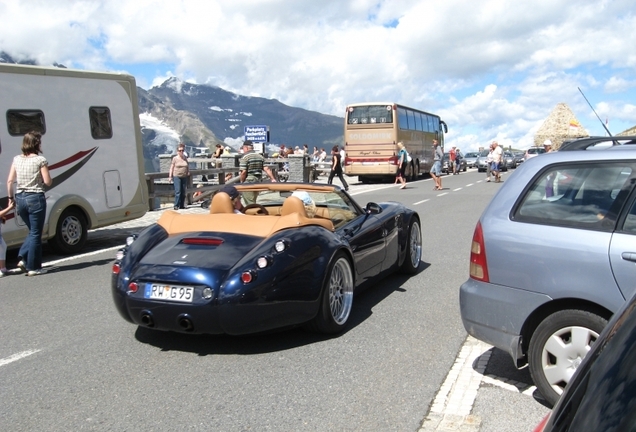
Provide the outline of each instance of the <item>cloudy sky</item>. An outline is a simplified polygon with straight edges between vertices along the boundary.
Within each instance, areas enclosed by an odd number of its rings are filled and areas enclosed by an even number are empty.
[[[450,125],[446,141],[467,151],[495,140],[522,149],[532,144],[534,134],[557,104],[564,101],[591,135],[605,135],[604,129],[580,93],[579,86],[613,134],[636,125],[636,16],[632,0],[434,0],[0,0],[0,49],[17,58],[34,58],[41,64],[61,63],[72,68],[129,72],[142,88],[151,88],[172,75],[196,83],[214,85],[240,94],[277,99],[289,105],[343,117],[346,103],[369,101],[393,101],[438,114]]]

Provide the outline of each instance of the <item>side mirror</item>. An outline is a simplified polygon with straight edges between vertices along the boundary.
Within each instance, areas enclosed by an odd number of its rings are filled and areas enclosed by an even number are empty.
[[[380,214],[382,211],[382,207],[378,205],[379,204],[372,202],[370,202],[366,205],[365,210],[367,214]]]

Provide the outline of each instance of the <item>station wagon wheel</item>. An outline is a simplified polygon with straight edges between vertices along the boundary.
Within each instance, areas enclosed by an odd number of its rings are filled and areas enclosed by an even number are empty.
[[[531,338],[528,353],[528,360],[530,372],[534,382],[541,393],[551,405],[555,404],[575,371],[589,351],[607,323],[604,318],[590,312],[579,310],[563,310],[548,316],[537,328]]]
[[[409,225],[408,235],[406,247],[406,256],[400,269],[405,273],[410,274],[416,274],[420,265],[422,250],[422,242],[420,225],[418,219],[413,219]]]
[[[70,254],[79,253],[86,243],[88,226],[86,219],[80,211],[72,208],[68,208],[62,212],[58,220],[54,237],[49,239],[48,243],[54,251],[63,254]]]
[[[330,265],[323,291],[320,309],[318,314],[308,326],[312,330],[329,334],[338,333],[344,329],[351,312],[353,301],[353,292],[354,284],[353,273],[351,265],[344,253],[340,252],[335,255]]]

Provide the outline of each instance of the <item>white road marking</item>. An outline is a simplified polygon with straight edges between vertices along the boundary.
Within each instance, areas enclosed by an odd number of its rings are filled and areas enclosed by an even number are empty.
[[[424,421],[420,432],[458,430],[460,425],[473,426],[464,430],[478,430],[481,420],[478,416],[470,415],[480,386],[485,383],[532,397],[536,387],[512,380],[507,380],[492,375],[484,376],[487,365],[490,359],[492,346],[475,338],[468,336],[456,358],[455,362],[439,390]]]
[[[46,266],[52,266],[61,263],[78,259],[103,253],[109,251],[115,251],[120,249],[126,245],[124,244],[121,245],[103,249],[100,250],[73,256],[43,263],[43,267]],[[113,259],[114,261],[114,256]]]
[[[430,200],[431,199],[427,199],[417,202],[413,203],[413,205],[417,205],[423,203],[424,203]]]
[[[458,187],[460,188],[453,189],[453,192],[458,191],[462,189],[462,187]]]
[[[469,184],[467,184],[466,187],[469,187],[473,186],[473,183]]]
[[[449,193],[448,192],[444,192],[444,193],[439,194],[436,196],[440,197],[445,195]]]
[[[18,353],[14,354],[6,358],[2,359],[0,359],[0,367],[27,357],[40,351],[41,350],[28,350]]]

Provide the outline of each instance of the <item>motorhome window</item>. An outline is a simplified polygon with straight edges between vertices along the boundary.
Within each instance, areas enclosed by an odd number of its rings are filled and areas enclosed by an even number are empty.
[[[90,124],[92,137],[95,139],[109,139],[113,136],[111,117],[109,108],[105,107],[91,107],[89,110]]]
[[[21,136],[29,132],[35,131],[44,134],[46,131],[44,115],[42,111],[38,110],[7,110],[7,122],[9,134],[13,136]]]

